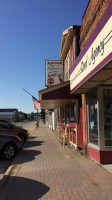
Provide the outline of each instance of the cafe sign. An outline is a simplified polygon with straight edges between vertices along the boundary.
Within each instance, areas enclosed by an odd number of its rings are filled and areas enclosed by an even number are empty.
[[[105,20],[104,15],[100,23],[101,23],[99,26],[99,23],[96,28],[90,37],[89,41],[86,44],[75,63],[70,72],[70,85],[71,93],[75,91],[96,73],[102,68],[104,67],[104,62],[105,64],[108,63],[111,59],[112,61],[112,11],[110,8],[110,15],[107,21],[105,22],[106,18]],[[111,8],[112,6],[112,0],[111,2]],[[104,24],[103,22],[104,19]]]
[[[57,84],[62,83],[63,75],[63,61],[55,60],[46,60],[46,86],[52,86]]]

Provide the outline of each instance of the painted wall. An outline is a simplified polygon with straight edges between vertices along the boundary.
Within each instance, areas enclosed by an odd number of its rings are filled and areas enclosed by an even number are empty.
[[[98,163],[105,164],[111,164],[112,162],[112,151],[101,151],[91,148],[93,147],[88,147],[88,156],[92,159],[98,162]]]

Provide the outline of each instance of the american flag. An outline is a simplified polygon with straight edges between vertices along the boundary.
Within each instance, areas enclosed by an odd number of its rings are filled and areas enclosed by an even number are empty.
[[[40,102],[34,97],[32,96],[33,101],[35,109],[38,110],[39,106],[40,106]]]

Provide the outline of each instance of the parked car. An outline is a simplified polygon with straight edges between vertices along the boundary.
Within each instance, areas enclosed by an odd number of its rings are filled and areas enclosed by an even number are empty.
[[[21,138],[23,145],[28,138],[28,131],[27,130],[20,127],[16,126],[11,123],[8,122],[4,120],[0,120],[0,134],[4,134],[13,135],[17,136]]]
[[[8,160],[13,158],[17,155],[18,151],[22,150],[23,146],[21,139],[17,136],[4,134],[0,134],[0,155],[3,159],[7,159]]]

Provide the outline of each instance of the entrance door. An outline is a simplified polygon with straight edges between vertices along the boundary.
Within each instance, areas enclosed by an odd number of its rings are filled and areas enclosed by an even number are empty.
[[[79,117],[78,124],[78,146],[79,148],[83,149],[83,130],[82,117],[82,107],[80,107],[79,110],[79,114],[78,119]]]

